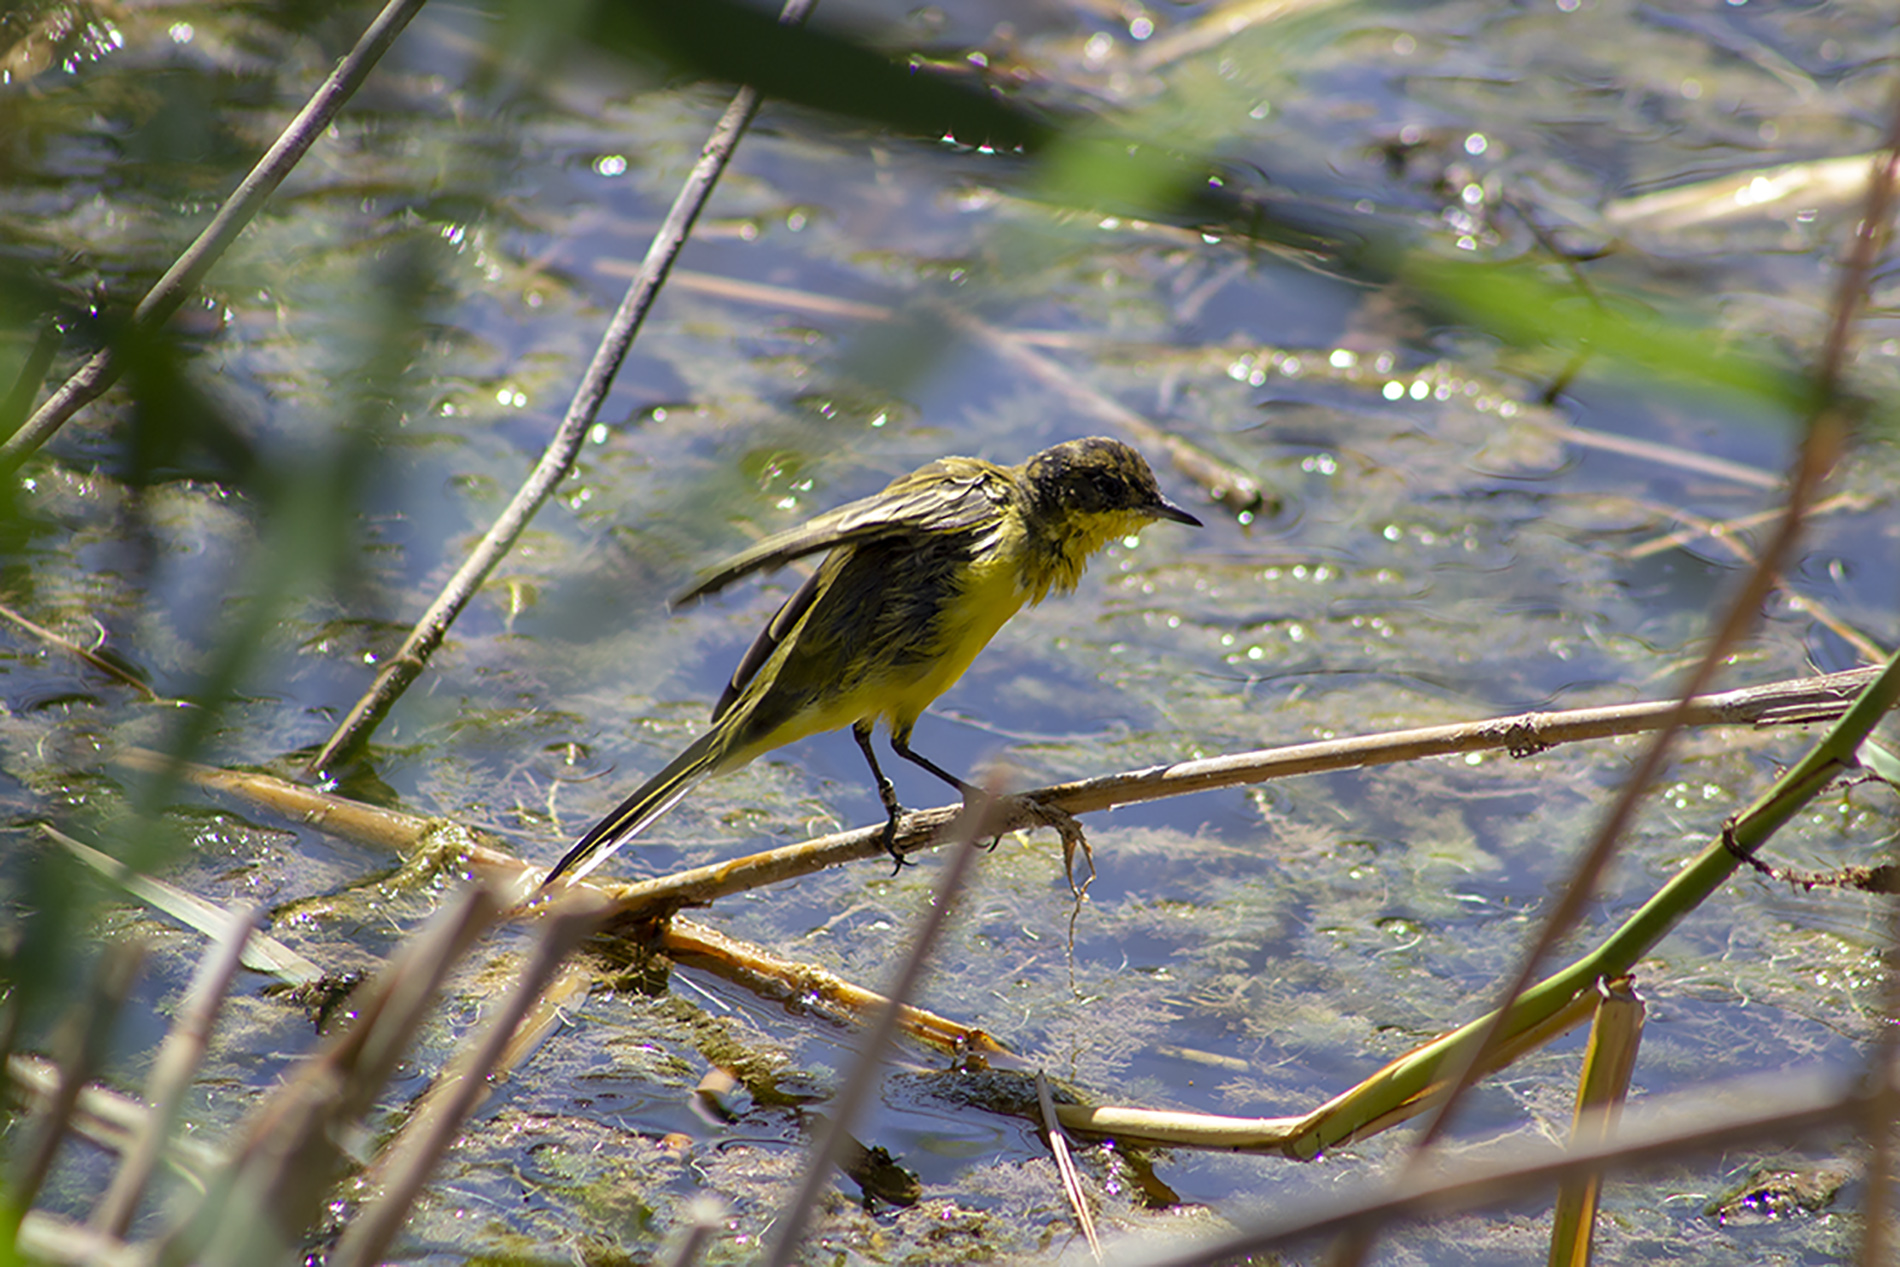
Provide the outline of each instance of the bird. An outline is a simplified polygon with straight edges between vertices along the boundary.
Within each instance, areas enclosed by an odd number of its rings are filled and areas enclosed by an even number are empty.
[[[825,550],[825,558],[765,626],[737,666],[711,714],[711,727],[584,834],[548,873],[540,889],[587,875],[707,777],[740,768],[762,754],[810,735],[849,726],[868,763],[887,818],[882,845],[902,865],[893,845],[902,807],[871,746],[875,724],[884,721],[893,752],[968,795],[977,790],[910,747],[918,717],[952,685],[1016,611],[1077,586],[1089,556],[1157,519],[1201,527],[1201,520],[1162,496],[1149,464],[1135,448],[1111,438],[1092,437],[1056,444],[1011,467],[960,455],[944,457],[894,480],[881,491],[766,538],[701,573],[670,605],[677,609],[749,575]]]

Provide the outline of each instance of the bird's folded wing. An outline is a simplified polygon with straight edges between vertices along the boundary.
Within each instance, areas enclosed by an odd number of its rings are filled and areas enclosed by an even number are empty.
[[[845,544],[911,533],[955,531],[973,528],[996,516],[1009,491],[1001,483],[1008,475],[985,471],[966,471],[937,462],[899,480],[880,493],[832,510],[792,529],[772,535],[701,573],[692,585],[671,601],[675,607],[715,592],[751,572],[775,569],[794,559]]]

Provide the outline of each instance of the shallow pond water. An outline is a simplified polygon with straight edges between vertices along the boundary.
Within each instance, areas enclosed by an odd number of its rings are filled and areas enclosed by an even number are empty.
[[[917,728],[916,747],[957,771],[1003,762],[1023,786],[1323,737],[1664,696],[1687,668],[1743,563],[1698,525],[1773,511],[1797,420],[1760,401],[1515,343],[1371,274],[1149,219],[1067,209],[1037,194],[1025,162],[767,103],[621,372],[580,461],[341,785],[348,794],[484,827],[543,864],[696,734],[736,659],[797,578],[779,574],[677,612],[663,602],[696,567],[948,452],[1011,462],[1133,411],[1259,479],[1268,501],[1238,517],[1153,453],[1162,487],[1208,526],[1158,525],[1100,555],[1077,592],[1020,614]],[[532,12],[476,5],[426,10],[178,323],[190,366],[176,400],[242,435],[255,465],[234,461],[211,422],[175,451],[146,452],[124,393],[86,411],[17,477],[5,600],[41,624],[125,659],[168,699],[225,685],[231,702],[189,714],[146,702],[23,632],[7,636],[5,800],[20,831],[0,870],[9,924],[44,923],[51,863],[24,824],[48,818],[214,902],[264,902],[275,933],[330,972],[373,968],[441,899],[377,850],[191,793],[138,829],[110,751],[195,739],[201,759],[285,770],[324,739],[533,462],[727,92],[535,34]],[[1344,217],[1404,225],[1425,251],[1540,262],[1571,250],[1586,291],[1650,309],[1707,339],[1806,366],[1819,348],[1856,199],[1819,195],[1659,224],[1630,201],[1665,188],[1878,147],[1898,35],[1879,5],[1305,4],[1229,34],[1218,6],[821,6],[820,18],[991,76],[1033,100],[1080,103]],[[923,998],[1093,1100],[1259,1116],[1299,1113],[1487,1005],[1639,749],[1632,739],[1310,777],[1126,808],[1088,818],[1099,876],[1077,915],[1050,836],[1011,837],[983,858]],[[745,1261],[797,1177],[806,1127],[850,1064],[855,1032],[687,967],[654,982],[599,952],[601,983],[470,1126],[396,1248],[398,1261],[648,1261],[705,1191],[726,1199],[731,1232],[708,1257]],[[369,9],[43,7],[8,65],[0,201],[12,295],[0,299],[0,379],[10,381],[52,308],[69,324],[56,374],[156,275],[368,19]],[[1638,1100],[1740,1074],[1859,1066],[1877,1005],[1884,912],[1871,898],[1738,878],[1639,969],[1651,1016],[1635,1079]],[[833,1204],[823,1232],[837,1260],[1035,1259],[1080,1251],[1036,1132],[923,1048],[903,1049],[859,1135],[919,1176],[918,1206]],[[1724,687],[1849,667],[1895,639],[1895,463],[1888,418],[1874,410]],[[797,743],[702,788],[613,861],[615,874],[652,876],[882,818],[854,744],[838,733]],[[1610,1185],[1600,1247],[1611,1260],[1834,1262],[1855,1243],[1854,1184],[1830,1208],[1751,1224],[1707,1209],[1757,1162],[1854,1156],[1849,1141],[1722,1157]],[[1190,1235],[1348,1190],[1398,1156],[1403,1131],[1302,1163],[1218,1154],[1083,1150],[1111,1234]],[[707,922],[870,987],[887,980],[939,864],[865,864],[716,904]],[[1617,925],[1811,740],[1802,733],[1719,731],[1685,737],[1571,949]],[[193,1131],[215,1139],[317,1040],[301,1010],[243,978],[190,1109]],[[134,1089],[201,946],[144,909],[88,889],[85,942],[139,932],[155,949],[115,1039],[112,1080]],[[1573,1034],[1484,1084],[1459,1121],[1460,1141],[1566,1132],[1582,1038]],[[1377,1262],[1482,1263],[1542,1253],[1545,1206],[1393,1230]],[[1891,832],[1892,797],[1871,786],[1825,796],[1772,849],[1804,868],[1866,861]],[[487,1006],[483,983],[526,945],[510,931],[487,945],[372,1125],[393,1122]],[[1857,394],[1890,400],[1900,369],[1890,273],[1878,272],[1850,374]],[[739,1070],[747,1095],[730,1122],[694,1110],[693,1088],[713,1064]],[[82,1214],[106,1163],[74,1150],[43,1204]],[[938,803],[940,789],[894,770],[906,804]]]

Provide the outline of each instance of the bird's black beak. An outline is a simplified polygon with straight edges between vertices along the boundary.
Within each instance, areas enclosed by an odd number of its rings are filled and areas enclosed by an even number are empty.
[[[1202,521],[1187,511],[1161,497],[1151,508],[1156,517],[1196,527],[1204,526]]]

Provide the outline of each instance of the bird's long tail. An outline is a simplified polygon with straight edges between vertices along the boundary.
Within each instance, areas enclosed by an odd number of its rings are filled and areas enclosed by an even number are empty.
[[[542,884],[543,891],[564,876],[570,883],[583,877],[605,862],[644,827],[672,807],[699,782],[713,772],[725,750],[721,728],[715,727],[698,739],[600,821],[588,830],[552,869]]]

